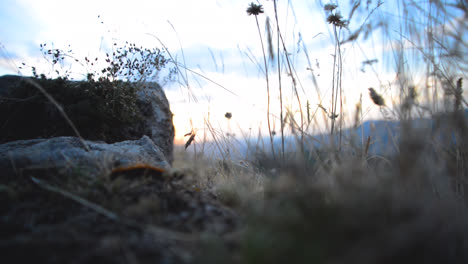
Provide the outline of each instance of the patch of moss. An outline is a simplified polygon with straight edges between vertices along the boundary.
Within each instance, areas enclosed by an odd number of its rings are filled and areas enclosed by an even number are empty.
[[[103,80],[95,81],[70,81],[60,78],[56,79],[36,78],[30,78],[39,85],[60,104],[64,111],[85,139],[96,140],[101,140],[109,143],[139,138],[145,133],[136,129],[142,129],[143,119],[138,102],[136,85],[129,82]],[[2,99],[0,103],[0,143],[15,140],[37,138],[47,138],[59,136],[76,136],[71,127],[57,108],[46,96],[27,80],[21,79],[11,85],[9,99]]]

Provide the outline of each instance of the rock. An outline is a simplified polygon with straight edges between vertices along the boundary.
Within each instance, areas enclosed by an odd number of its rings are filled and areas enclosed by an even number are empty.
[[[19,140],[0,145],[0,169],[3,175],[10,176],[20,173],[25,170],[44,169],[51,169],[67,173],[81,171],[91,176],[110,172],[110,170],[116,167],[129,166],[136,164],[143,163],[164,169],[169,169],[170,165],[161,149],[147,136],[143,136],[141,139],[132,141],[124,141],[111,144],[100,142],[96,142],[85,140],[81,141],[78,137],[60,137],[44,139]]]
[[[149,137],[162,149],[169,162],[172,164],[173,158],[174,139],[175,133],[172,119],[173,115],[170,109],[168,101],[163,90],[159,84],[153,82],[151,83],[147,83],[143,85],[142,89],[138,90],[138,99],[140,102],[140,110],[144,117],[145,126],[149,131],[147,132]]]
[[[128,140],[137,140],[146,135],[160,148],[169,163],[173,161],[173,146],[174,130],[171,113],[168,101],[161,87],[156,83],[149,83],[137,86],[138,84],[118,81],[113,82],[105,81],[94,82],[84,81],[69,81],[61,79],[54,80],[38,79],[7,75],[0,77],[0,143],[28,139],[49,138],[61,136],[78,136],[56,106],[27,80],[32,80],[46,90],[61,106],[71,121],[84,139],[112,143]]]

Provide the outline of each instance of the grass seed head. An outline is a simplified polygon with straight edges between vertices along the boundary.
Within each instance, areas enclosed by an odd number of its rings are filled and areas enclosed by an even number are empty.
[[[385,106],[385,103],[383,97],[380,95],[371,87],[370,89],[369,87],[369,93],[372,100],[376,105],[381,106]]]

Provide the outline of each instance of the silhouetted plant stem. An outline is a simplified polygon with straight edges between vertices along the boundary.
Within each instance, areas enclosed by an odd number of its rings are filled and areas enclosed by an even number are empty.
[[[267,87],[267,121],[270,139],[271,147],[272,154],[275,160],[275,154],[273,142],[273,138],[270,121],[270,93],[269,84],[268,69],[264,47],[264,45],[258,21],[257,15],[255,15],[255,17],[261,43],[262,50],[264,62],[265,71],[265,75]]]
[[[333,22],[333,29],[335,41],[336,42],[335,46],[332,83],[332,109],[330,118],[332,119],[331,132],[332,144],[335,144],[333,135],[334,135],[335,124],[336,118],[340,117],[340,124],[339,131],[340,129],[339,142],[339,149],[341,149],[342,131],[342,118],[343,112],[342,89],[342,84],[341,80],[342,76],[342,60],[341,47],[337,30],[337,26],[338,27],[342,28],[344,22],[342,21],[340,15],[334,14],[337,20]],[[340,107],[340,114],[337,116],[338,95],[339,93]]]
[[[335,44],[335,49],[333,57],[334,57],[333,65],[332,84],[332,93],[331,100],[332,98],[331,105],[332,107],[330,115],[331,121],[331,137],[333,141],[334,130],[335,120],[335,104],[336,106],[335,99],[335,86],[336,66],[336,59],[337,51],[337,47]],[[336,29],[334,25],[335,33],[336,33]],[[336,34],[335,36],[336,39]]]
[[[277,28],[277,59],[278,75],[280,99],[280,112],[281,132],[281,155],[283,162],[284,160],[284,123],[283,112],[282,91],[281,72],[280,55],[279,57],[280,51],[280,32],[278,18],[277,11],[277,7],[276,0],[273,0],[274,6],[275,17]]]
[[[300,99],[298,94],[296,85],[296,81],[294,77],[294,73],[288,56],[288,52],[283,38],[281,32],[277,32],[280,38],[285,56],[288,68],[289,75],[291,79],[293,86],[293,90],[296,96],[296,98],[298,102],[301,119],[301,127],[300,131],[301,135],[301,141],[300,139],[301,145],[301,151],[302,153],[304,142],[304,122],[303,117],[304,117]]]
[[[339,136],[339,148],[341,151],[342,139],[342,130],[343,110],[342,87],[342,61],[341,46],[338,35],[336,29],[336,25],[335,28],[335,38],[337,43],[338,53],[338,64],[339,62],[338,69],[339,74],[338,76],[337,85],[337,89],[338,89],[339,89],[340,107],[340,111],[339,120],[340,118],[339,125],[340,123],[339,131],[340,135]],[[335,114],[336,112],[336,108],[337,100],[335,100]],[[338,94],[338,90],[337,91],[337,95]]]

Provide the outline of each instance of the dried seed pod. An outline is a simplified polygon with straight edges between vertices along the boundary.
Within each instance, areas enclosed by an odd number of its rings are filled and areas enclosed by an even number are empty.
[[[376,105],[381,106],[385,106],[385,104],[384,100],[381,95],[380,95],[371,87],[369,90],[370,96],[372,100]]]
[[[196,134],[194,133],[192,133],[190,137],[186,143],[185,145],[185,149],[186,149],[190,146],[192,142],[195,138]]]

